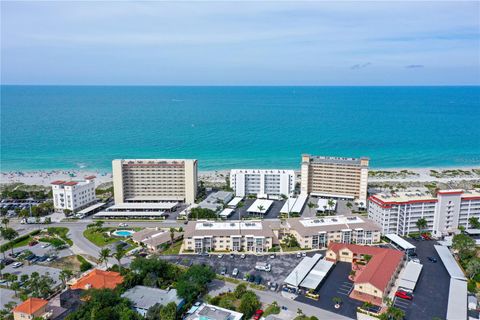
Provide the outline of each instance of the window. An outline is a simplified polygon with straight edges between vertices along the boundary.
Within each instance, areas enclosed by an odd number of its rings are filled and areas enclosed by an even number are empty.
[[[345,251],[341,253],[343,254],[342,255],[348,256],[349,254],[350,253]]]

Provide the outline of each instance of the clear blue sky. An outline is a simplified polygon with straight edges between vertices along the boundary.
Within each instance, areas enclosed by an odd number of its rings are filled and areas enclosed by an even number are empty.
[[[248,2],[131,2],[1,1],[1,84],[144,84],[177,85],[447,85],[480,84],[480,5],[478,1],[463,2],[417,1],[387,2]]]

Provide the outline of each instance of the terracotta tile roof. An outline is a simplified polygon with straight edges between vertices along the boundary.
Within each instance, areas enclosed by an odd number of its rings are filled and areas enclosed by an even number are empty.
[[[22,313],[30,315],[34,314],[36,312],[49,303],[48,302],[48,301],[43,299],[31,297],[19,305],[14,308],[13,311],[15,313]]]
[[[56,185],[61,185],[65,183],[65,181],[61,180],[58,180],[51,182],[51,184]]]
[[[64,185],[69,186],[73,186],[78,184],[78,182],[72,181],[68,182],[65,182]]]
[[[339,250],[346,248],[356,254],[366,255],[371,255],[372,257],[360,275],[355,279],[355,283],[370,283],[378,289],[384,291],[391,279],[393,274],[405,255],[401,251],[376,247],[351,244],[335,243],[331,243],[328,249],[333,251],[338,254]]]
[[[71,284],[71,289],[79,289],[83,290],[91,288],[100,289],[108,288],[109,289],[113,289],[119,284],[123,283],[123,276],[120,275],[120,273],[111,271],[106,271],[95,269],[90,272],[78,280],[72,286]]]

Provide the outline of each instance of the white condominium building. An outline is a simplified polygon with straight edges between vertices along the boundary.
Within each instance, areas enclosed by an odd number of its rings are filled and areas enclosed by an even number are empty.
[[[127,159],[125,160],[113,160],[112,163],[114,194],[115,202],[117,204],[128,202],[153,202],[176,201],[183,201],[186,203],[194,203],[197,192],[197,160],[177,159]]]
[[[369,159],[364,157],[360,158],[327,157],[325,156],[312,156],[306,154],[302,155],[301,172],[301,194],[310,194],[322,197],[342,198],[349,199],[355,199],[365,204],[367,199],[368,167],[369,163]]]
[[[236,197],[244,197],[251,194],[260,196],[279,195],[283,194],[287,196],[294,191],[295,185],[295,174],[293,170],[263,169],[232,169],[230,175],[230,186],[234,191]]]
[[[335,242],[361,244],[371,244],[380,242],[381,238],[380,228],[371,220],[356,216],[326,216],[328,217],[308,218],[291,218],[286,220],[286,227],[288,232],[296,237],[299,243],[301,248],[316,249],[326,248],[330,243]]]
[[[278,244],[278,240],[268,222],[259,220],[241,221],[231,221],[225,222],[202,220],[197,221],[189,221],[185,229],[184,238],[184,246],[185,250],[196,252],[222,251],[245,252],[266,252],[271,248],[274,243]]]
[[[73,212],[84,208],[97,201],[95,193],[95,176],[88,176],[82,181],[67,181],[59,180],[51,182],[52,188],[54,207],[55,210],[59,211],[67,209]]]
[[[370,197],[368,203],[368,217],[381,226],[383,234],[393,233],[403,235],[419,231],[416,224],[419,219],[424,218],[427,222],[427,227],[425,231],[430,231],[436,236],[442,236],[457,231],[459,226],[470,228],[469,222],[469,218],[474,217],[480,218],[480,191],[476,190],[442,190],[437,192],[437,196],[418,192],[405,192],[390,194],[377,194]]]

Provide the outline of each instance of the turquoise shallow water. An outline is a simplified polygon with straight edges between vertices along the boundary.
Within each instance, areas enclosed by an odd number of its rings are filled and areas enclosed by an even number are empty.
[[[44,169],[78,168],[110,170],[112,158],[198,158],[201,171],[239,167],[259,167],[298,168],[301,153],[343,156],[370,156],[372,168],[480,165],[480,87],[151,87],[61,86],[1,86],[1,171]]]

